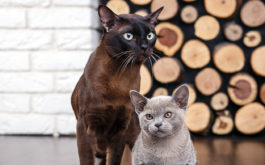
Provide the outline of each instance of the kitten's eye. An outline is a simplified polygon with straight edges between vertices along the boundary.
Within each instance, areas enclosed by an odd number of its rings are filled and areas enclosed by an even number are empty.
[[[146,119],[148,120],[152,120],[153,118],[154,117],[150,114],[146,114]]]
[[[172,113],[170,112],[168,112],[164,114],[165,119],[166,118],[170,118],[172,115]]]
[[[123,36],[126,40],[132,40],[133,38],[133,34],[131,33],[124,33]]]
[[[151,33],[147,34],[147,38],[148,40],[152,40],[154,37],[155,36],[153,32],[149,32]]]

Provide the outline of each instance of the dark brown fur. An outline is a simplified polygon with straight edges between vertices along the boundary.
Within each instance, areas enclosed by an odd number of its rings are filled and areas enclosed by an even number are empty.
[[[120,164],[121,158],[125,144],[128,144],[130,148],[132,148],[139,132],[138,118],[134,111],[130,99],[129,92],[132,88],[139,91],[140,81],[140,77],[139,73],[140,67],[146,58],[139,56],[138,61],[133,65],[125,68],[124,72],[119,72],[121,64],[119,60],[114,60],[106,47],[106,42],[110,41],[112,36],[107,37],[103,36],[99,46],[91,56],[84,70],[84,72],[77,84],[72,95],[72,105],[77,121],[77,139],[79,156],[81,165],[94,165],[95,156],[102,158],[101,165],[116,165]],[[119,24],[117,31],[121,30],[123,26]],[[129,15],[125,17],[131,17]]]

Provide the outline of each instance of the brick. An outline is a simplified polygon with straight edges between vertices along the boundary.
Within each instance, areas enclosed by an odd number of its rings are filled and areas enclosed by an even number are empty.
[[[71,94],[69,93],[67,94],[51,94],[37,95],[33,95],[32,98],[32,108],[33,112],[44,113],[53,114],[66,113],[71,114],[73,113],[71,105]]]
[[[59,115],[56,120],[57,126],[57,132],[62,135],[72,135],[76,133],[76,119],[74,115]]]
[[[64,50],[94,50],[97,46],[99,42],[99,33],[95,30],[75,31],[77,30],[68,30],[66,31],[59,31],[56,35],[56,43],[58,48]]]
[[[14,92],[18,93],[23,92],[28,92],[32,93],[39,92],[48,92],[52,91],[53,87],[53,76],[52,74],[36,73],[0,73],[0,92]]]
[[[24,10],[12,9],[0,9],[0,27],[3,28],[24,28],[26,25],[26,15]]]
[[[22,113],[29,112],[30,110],[30,97],[29,95],[7,94],[0,94],[0,112],[6,112],[17,113],[15,112]]]
[[[51,47],[52,43],[52,33],[47,31],[40,31],[20,30],[15,30],[17,31],[11,30],[1,30],[0,33],[0,50],[33,50],[46,49]]]
[[[0,52],[0,71],[25,71],[29,70],[29,53],[23,52]]]
[[[94,8],[98,7],[99,3],[98,0],[53,0],[53,4],[55,5],[62,6],[87,6],[96,7]]]
[[[28,114],[6,114],[2,113],[1,115],[0,113],[0,134],[53,134],[55,127],[55,120],[54,116],[48,115]]]
[[[22,7],[20,6],[28,7],[41,6],[45,6],[49,5],[50,1],[51,0],[0,0],[0,6],[7,6],[5,7],[15,6]]]
[[[55,77],[55,88],[56,92],[73,92],[74,88],[78,81],[81,76],[82,72],[77,72],[73,73],[57,73]]]
[[[83,70],[83,69],[85,66],[90,55],[90,52],[76,52],[72,51],[70,52],[36,52],[32,54],[32,57],[33,69],[44,71],[66,71]]]
[[[32,28],[97,28],[99,27],[98,20],[98,15],[96,11],[96,10],[88,8],[54,8],[50,9],[33,9],[29,11],[29,26]]]

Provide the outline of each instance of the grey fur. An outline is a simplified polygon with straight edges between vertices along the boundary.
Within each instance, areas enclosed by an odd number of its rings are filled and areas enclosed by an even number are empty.
[[[141,131],[134,146],[132,156],[132,164],[135,165],[196,165],[196,154],[190,137],[190,133],[184,123],[185,117],[185,112],[187,105],[189,94],[188,89],[186,85],[181,85],[173,96],[174,97],[166,96],[160,96],[149,99],[146,98],[135,91],[130,92],[131,99],[139,118],[140,123]],[[172,115],[169,119],[164,116],[166,112],[171,112]],[[148,120],[146,116],[147,114],[151,114],[154,119]],[[159,128],[156,126],[161,125]]]

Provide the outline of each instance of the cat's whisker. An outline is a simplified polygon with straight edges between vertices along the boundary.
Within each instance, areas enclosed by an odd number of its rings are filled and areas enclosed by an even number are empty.
[[[150,57],[147,59],[149,59],[151,67],[152,69],[152,61]]]
[[[154,49],[153,51],[160,55],[162,55],[162,53]]]
[[[121,68],[119,73],[121,74],[118,76],[122,76],[121,75],[125,70],[130,61],[131,57],[132,59],[132,54],[128,54],[128,55],[124,60],[121,65]]]
[[[121,75],[123,68],[127,60],[130,56],[128,55],[122,62],[119,67],[118,71],[119,73],[119,77]]]
[[[154,51],[153,54],[154,55],[159,59],[160,57],[161,56],[157,55]]]
[[[157,62],[157,60],[152,54],[151,57],[155,60],[153,61]]]
[[[134,56],[133,57],[131,61],[131,72],[132,72],[135,59],[138,57]]]
[[[134,55],[130,55],[130,56],[125,64],[124,68],[123,69],[123,73],[132,59],[134,57],[132,56]]]

